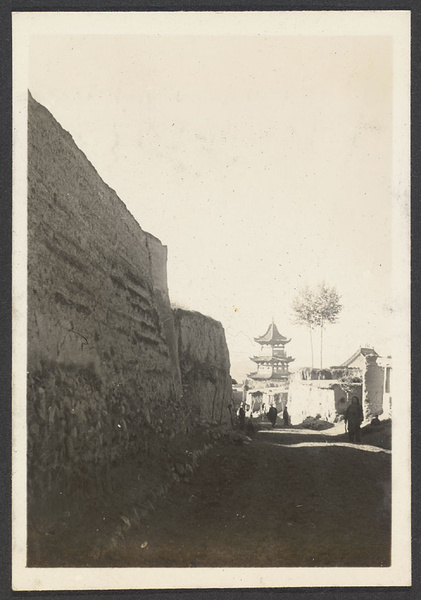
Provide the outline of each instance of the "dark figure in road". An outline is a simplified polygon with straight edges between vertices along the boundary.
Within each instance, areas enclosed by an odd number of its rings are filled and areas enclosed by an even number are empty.
[[[253,422],[252,416],[250,416],[247,421],[246,428],[246,435],[250,437],[251,437],[254,435],[255,429]]]
[[[363,412],[358,399],[355,395],[351,401],[351,403],[348,407],[345,414],[345,426],[348,430],[349,440],[352,443],[360,443],[360,426],[363,420]]]
[[[232,412],[233,404],[231,403],[228,404],[228,409],[230,414],[230,418],[231,426],[234,430],[234,421]]]
[[[380,425],[380,421],[378,417],[378,415],[374,415],[376,416],[372,419],[371,424],[371,425],[376,426]]]
[[[290,420],[288,411],[286,405],[283,411],[283,418],[284,426],[289,426],[290,424]]]
[[[239,422],[240,430],[244,430],[245,422],[245,412],[244,405],[241,405],[239,411],[238,415],[239,417]]]
[[[268,419],[272,425],[272,428],[276,427],[275,426],[276,421],[277,417],[277,409],[272,405],[269,409],[268,413],[267,414]]]

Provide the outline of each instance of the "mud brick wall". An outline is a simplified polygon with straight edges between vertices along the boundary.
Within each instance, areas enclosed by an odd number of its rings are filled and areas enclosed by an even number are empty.
[[[320,418],[333,422],[336,415],[335,410],[335,390],[330,387],[330,385],[323,381],[309,380],[303,380],[297,376],[290,382],[287,407],[293,425],[299,424],[308,416],[315,417],[320,414]]]
[[[292,424],[298,424],[308,417],[315,417],[319,414],[321,418],[333,423],[336,421],[339,415],[343,415],[351,402],[353,395],[357,396],[361,403],[361,384],[350,385],[345,389],[339,382],[331,380],[301,379],[302,373],[298,372],[293,375],[289,386],[288,409],[290,415]]]
[[[45,108],[29,96],[28,117],[28,476],[29,492],[39,498],[50,492],[89,486],[107,488],[110,466],[122,464],[132,456],[149,460],[163,449],[174,436],[186,433],[186,415],[191,413],[187,397],[183,396],[178,351],[180,343],[180,325],[176,332],[168,295],[166,269],[167,250],[156,237],[143,231],[113,190],[106,185],[83,153]],[[229,362],[222,327],[203,317],[198,318],[204,330],[195,329],[196,345],[211,331],[216,341],[211,352],[223,352],[207,365],[207,379],[200,376],[199,388],[207,391],[201,401],[201,414],[220,419],[223,412],[221,403],[227,392]],[[182,365],[190,374],[185,353]],[[182,328],[182,349],[187,332]],[[211,373],[214,365],[218,375]],[[224,381],[217,380],[221,372]]]
[[[377,356],[373,354],[365,357],[366,363],[366,367],[363,376],[364,393],[363,404],[364,419],[369,420],[375,416],[383,414],[384,386],[384,379],[385,375],[384,368],[377,364]]]
[[[229,355],[223,327],[220,323],[199,313],[176,308],[174,312],[175,327],[178,341],[178,350],[183,388],[183,396],[189,407],[189,423],[201,422],[218,423],[226,425],[230,422],[229,406],[231,402],[232,392]]]

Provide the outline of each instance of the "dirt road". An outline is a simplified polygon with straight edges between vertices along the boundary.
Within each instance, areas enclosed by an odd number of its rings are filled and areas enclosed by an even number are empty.
[[[102,556],[97,566],[200,567],[385,566],[390,565],[390,451],[367,445],[354,446],[346,443],[344,436],[335,437],[332,433],[306,432],[295,430],[260,431],[250,444],[237,445],[230,442],[219,444],[209,451],[191,477],[170,490],[154,512],[141,522],[140,527],[126,532],[124,544]]]

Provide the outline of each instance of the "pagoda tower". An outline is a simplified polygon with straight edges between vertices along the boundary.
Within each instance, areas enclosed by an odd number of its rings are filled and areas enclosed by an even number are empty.
[[[290,374],[288,366],[294,359],[286,354],[284,346],[292,340],[284,337],[278,330],[273,320],[265,334],[260,337],[254,338],[256,342],[260,344],[261,348],[259,356],[251,357],[251,360],[256,363],[258,371],[248,374],[249,378],[256,381],[278,381],[287,380]]]

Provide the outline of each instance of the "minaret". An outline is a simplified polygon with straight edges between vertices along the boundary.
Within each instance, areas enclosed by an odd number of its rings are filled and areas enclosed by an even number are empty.
[[[285,349],[285,345],[291,341],[279,333],[279,332],[272,318],[272,322],[265,334],[254,339],[261,347],[260,355],[251,357],[251,360],[257,364],[257,371],[249,374],[248,377],[254,380],[286,380],[290,373],[288,369],[288,364],[294,360],[292,357],[286,355]]]

